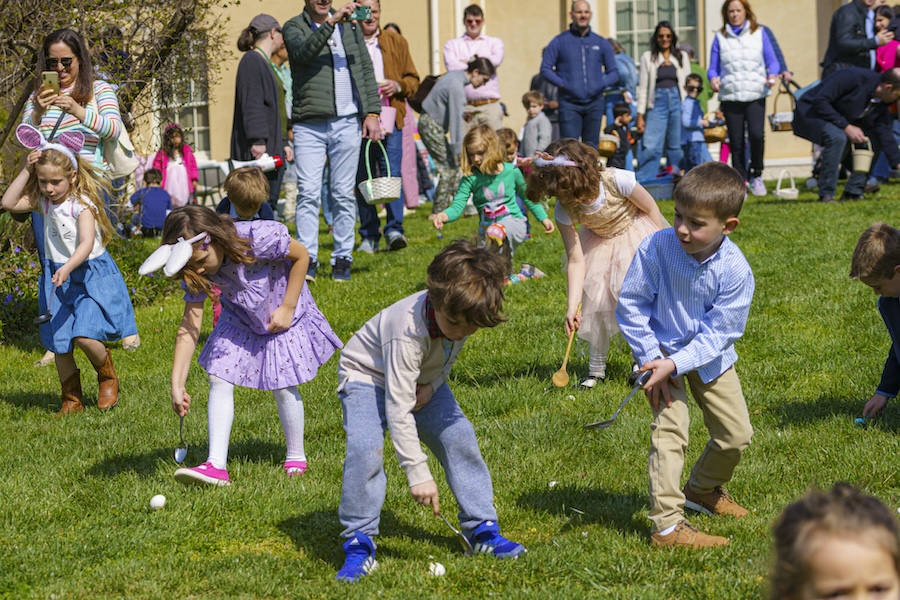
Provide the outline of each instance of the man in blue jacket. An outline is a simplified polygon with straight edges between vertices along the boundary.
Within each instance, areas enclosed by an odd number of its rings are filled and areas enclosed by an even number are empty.
[[[619,76],[612,47],[606,39],[592,32],[589,24],[592,16],[590,5],[586,0],[576,0],[572,5],[570,14],[572,23],[567,31],[560,34],[552,40],[544,52],[541,68],[541,77],[559,88],[559,120],[560,136],[580,139],[587,144],[597,148],[599,140],[601,119],[604,113],[604,98],[602,93],[605,88],[618,82]]]

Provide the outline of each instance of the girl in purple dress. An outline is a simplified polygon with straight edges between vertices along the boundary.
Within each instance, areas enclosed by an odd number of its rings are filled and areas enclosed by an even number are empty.
[[[192,399],[184,387],[202,323],[203,303],[213,284],[219,287],[223,311],[198,360],[209,375],[209,455],[206,462],[196,467],[177,469],[174,479],[186,484],[229,485],[226,467],[229,439],[234,413],[234,385],[273,391],[288,446],[284,468],[287,475],[302,475],[308,467],[304,450],[304,411],[297,385],[311,380],[318,370],[342,344],[315,303],[304,281],[309,260],[306,248],[291,237],[283,223],[263,220],[237,222],[206,207],[190,205],[175,209],[166,219],[163,231],[163,245],[146,260],[140,270],[143,275],[162,267],[166,276],[184,279],[186,306],[176,340],[171,385],[172,409],[180,416],[187,414]]]

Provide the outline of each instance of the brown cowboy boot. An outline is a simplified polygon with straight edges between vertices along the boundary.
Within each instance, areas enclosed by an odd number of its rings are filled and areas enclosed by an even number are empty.
[[[76,370],[68,379],[61,384],[62,390],[62,406],[55,416],[60,417],[72,413],[82,412],[84,408],[82,401],[82,393],[80,377],[80,371]]]
[[[111,356],[111,351],[107,347],[105,362],[99,367],[94,366],[97,371],[99,389],[98,394],[97,407],[103,411],[111,409],[118,401],[119,382],[113,364]]]

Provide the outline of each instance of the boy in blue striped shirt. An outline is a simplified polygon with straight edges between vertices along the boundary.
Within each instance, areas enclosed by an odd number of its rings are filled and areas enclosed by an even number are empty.
[[[716,161],[697,166],[684,176],[674,191],[675,207],[673,226],[643,239],[623,283],[617,310],[617,321],[642,371],[653,370],[653,375],[644,387],[654,413],[649,454],[651,545],[706,548],[727,545],[729,539],[700,532],[685,519],[684,507],[709,514],[742,517],[748,513],[721,487],[729,481],[754,432],[734,364],[738,358],[733,345],[743,334],[754,289],[753,271],[736,245],[727,237],[739,224],[738,216],[747,192],[742,178],[734,169]],[[680,485],[689,426],[685,379],[702,411],[710,438],[683,489]]]

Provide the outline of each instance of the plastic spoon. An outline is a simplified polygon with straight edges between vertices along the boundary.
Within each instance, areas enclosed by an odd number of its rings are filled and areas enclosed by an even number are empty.
[[[176,448],[174,452],[174,456],[176,463],[181,464],[183,463],[186,457],[188,448],[183,436],[183,423],[184,417],[181,415],[179,427],[180,443]]]
[[[638,375],[633,388],[626,398],[619,406],[611,418],[606,420],[584,425],[584,429],[603,429],[613,425],[617,418],[619,413],[622,409],[629,401],[637,391],[645,385],[652,375],[652,371],[644,371]]]

